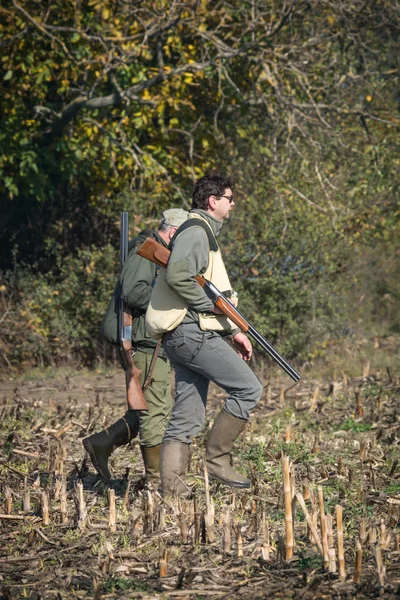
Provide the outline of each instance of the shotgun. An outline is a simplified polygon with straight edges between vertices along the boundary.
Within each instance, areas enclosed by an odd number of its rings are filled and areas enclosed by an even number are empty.
[[[301,378],[300,374],[286,362],[284,358],[273,347],[249,322],[210,281],[199,275],[196,280],[216,306],[244,332],[251,336],[288,375],[297,383]],[[162,267],[166,268],[169,261],[170,251],[151,238],[147,238],[137,250],[139,255],[157,264]]]
[[[134,364],[132,357],[132,314],[130,309],[126,305],[120,292],[118,316],[118,327],[120,346],[120,354],[125,372],[126,384],[127,402],[129,410],[148,410],[148,406],[145,399],[139,378],[141,372]],[[129,232],[128,231],[128,212],[121,212],[120,229],[120,266],[121,274],[128,255]]]

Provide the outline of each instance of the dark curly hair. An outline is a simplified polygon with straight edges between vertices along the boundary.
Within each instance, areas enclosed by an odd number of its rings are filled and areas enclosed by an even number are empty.
[[[208,200],[211,195],[218,197],[224,194],[225,190],[228,188],[232,188],[231,180],[227,177],[216,174],[207,174],[196,181],[192,196],[192,209],[199,209],[208,210]]]

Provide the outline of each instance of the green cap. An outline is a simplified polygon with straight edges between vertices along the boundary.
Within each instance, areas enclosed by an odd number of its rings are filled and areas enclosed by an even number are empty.
[[[189,212],[179,208],[174,208],[166,210],[162,213],[162,222],[166,224],[174,227],[178,227],[186,221],[188,217]]]

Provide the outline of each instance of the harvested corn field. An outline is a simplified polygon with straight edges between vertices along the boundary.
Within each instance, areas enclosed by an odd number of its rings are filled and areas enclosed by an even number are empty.
[[[204,441],[224,396],[216,387],[211,390],[205,427],[191,448],[187,483],[193,493],[188,499],[177,501],[163,500],[157,489],[142,486],[143,465],[137,441],[113,454],[111,462],[113,478],[109,486],[97,477],[82,445],[82,438],[112,422],[125,411],[123,372],[41,378],[6,380],[1,383],[0,536],[0,588],[3,598],[139,598],[143,599],[248,598],[394,598],[400,591],[400,492],[398,395],[400,390],[399,373],[362,364],[358,378],[342,374],[326,380],[307,375],[295,386],[282,374],[262,378],[265,394],[235,449],[233,463],[238,470],[251,475],[253,485],[251,491],[235,491],[207,479],[204,469]]]

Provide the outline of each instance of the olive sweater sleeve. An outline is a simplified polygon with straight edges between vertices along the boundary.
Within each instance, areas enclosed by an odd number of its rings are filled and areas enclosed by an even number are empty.
[[[214,306],[213,302],[208,298],[203,289],[197,282],[195,277],[203,272],[207,268],[209,251],[208,239],[204,230],[200,227],[196,226],[192,226],[179,234],[175,240],[166,272],[166,282],[173,291],[183,298],[189,307],[200,313],[213,311]]]
[[[129,254],[121,274],[121,296],[129,307],[139,309],[145,311],[149,303],[152,290],[152,286],[156,271],[156,266],[152,263],[136,254],[135,250]]]

